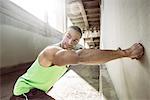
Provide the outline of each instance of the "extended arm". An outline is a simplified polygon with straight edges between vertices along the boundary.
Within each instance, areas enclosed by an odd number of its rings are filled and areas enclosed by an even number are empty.
[[[92,49],[83,49],[76,51],[78,52],[70,51],[66,51],[61,54],[65,56],[58,56],[58,60],[59,58],[63,60],[64,59],[63,63],[70,64],[98,64],[103,63],[116,59],[124,57],[128,57],[133,59],[137,59],[141,58],[144,53],[144,48],[141,44],[137,43],[136,43],[129,48],[124,50],[108,50]],[[63,57],[65,58],[62,58]]]
[[[141,57],[142,57],[143,53],[144,53],[144,49],[142,45],[137,43],[135,44],[128,49],[122,50],[108,50],[92,49],[82,49],[76,52],[75,51],[60,49],[53,48],[49,50],[49,49],[46,51],[50,52],[46,54],[48,59],[49,59],[50,62],[56,65],[62,66],[60,65],[75,64],[98,64],[103,63],[116,59],[124,57],[129,57],[133,59],[137,59]],[[51,50],[53,51],[57,51],[52,54],[51,55]],[[54,56],[51,56],[52,55]]]
[[[124,57],[128,57],[127,52],[126,54],[125,50],[107,50],[93,49],[84,49],[77,51],[77,52],[79,56],[79,62],[77,63],[84,64],[98,64],[107,62],[115,59]]]
[[[79,58],[79,63],[83,63],[81,64],[88,63],[86,64],[90,63],[89,64],[103,63],[116,59],[124,57],[128,57],[134,59],[139,59],[143,56],[144,52],[144,48],[142,44],[138,43],[135,43],[135,44],[130,47],[130,48],[123,50],[107,50],[91,49],[85,49],[77,51],[78,54],[80,59]]]

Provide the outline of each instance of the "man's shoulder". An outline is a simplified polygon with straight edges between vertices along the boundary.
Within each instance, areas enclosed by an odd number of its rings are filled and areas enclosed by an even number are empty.
[[[42,58],[47,58],[45,59],[49,58],[49,59],[53,58],[54,54],[56,54],[56,52],[57,52],[62,49],[62,48],[56,45],[50,45],[48,46],[38,55]]]
[[[62,48],[56,45],[50,45],[52,46],[47,46],[44,51],[49,51],[49,52],[61,50]]]

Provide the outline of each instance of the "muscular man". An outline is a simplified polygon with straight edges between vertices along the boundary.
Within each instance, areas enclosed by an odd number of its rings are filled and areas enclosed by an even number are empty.
[[[74,46],[77,45],[82,35],[81,29],[79,27],[75,26],[71,26],[67,31],[64,37],[61,42],[57,44],[52,46],[48,46],[40,53],[35,61],[32,65],[27,71],[26,73],[19,77],[14,87],[13,94],[13,95],[10,100],[53,100],[55,99],[51,97],[46,94],[60,77],[65,73],[67,69],[66,65],[71,64],[96,64],[105,63],[112,60],[120,58],[127,57],[134,59],[138,59],[141,58],[144,53],[144,49],[142,45],[139,43],[135,43],[134,45],[127,49],[123,50],[110,50],[90,49],[83,49],[76,51],[73,50]]]

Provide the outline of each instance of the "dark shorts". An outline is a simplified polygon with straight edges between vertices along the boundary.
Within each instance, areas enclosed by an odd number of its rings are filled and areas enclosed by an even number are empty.
[[[44,92],[40,90],[36,89],[32,89],[32,91],[31,89],[29,93],[26,93],[22,95],[16,96],[14,95],[10,97],[10,100],[55,100],[55,99],[48,95]]]

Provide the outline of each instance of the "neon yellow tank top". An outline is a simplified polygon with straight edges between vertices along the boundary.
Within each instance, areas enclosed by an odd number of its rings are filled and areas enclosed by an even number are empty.
[[[48,92],[48,91],[55,83],[67,70],[68,68],[65,66],[53,66],[46,68],[47,67],[43,67],[39,64],[38,57],[29,69],[28,69],[26,73],[19,77],[19,78],[16,83],[14,87],[13,93],[15,94],[13,95],[20,95],[24,93],[28,93],[31,89],[36,88],[46,92]]]

